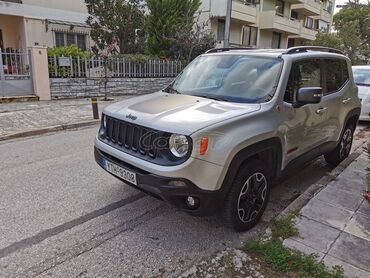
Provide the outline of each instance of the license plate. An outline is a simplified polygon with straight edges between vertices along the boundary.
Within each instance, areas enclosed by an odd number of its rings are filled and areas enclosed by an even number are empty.
[[[120,178],[137,186],[136,173],[133,172],[108,161],[105,161],[105,168],[107,171]]]

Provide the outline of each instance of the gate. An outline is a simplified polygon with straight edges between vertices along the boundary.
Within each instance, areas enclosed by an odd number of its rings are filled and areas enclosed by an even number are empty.
[[[32,95],[34,94],[33,87],[31,68],[31,64],[30,53],[26,51],[9,50],[4,52],[0,48],[0,97]]]

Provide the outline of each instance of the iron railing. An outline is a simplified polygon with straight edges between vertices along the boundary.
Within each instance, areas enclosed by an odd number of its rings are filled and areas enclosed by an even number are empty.
[[[4,51],[0,49],[0,71],[2,76],[6,79],[29,79],[31,75],[30,63],[30,59],[28,51],[16,50],[8,50]]]
[[[111,57],[107,58],[97,57],[84,58],[74,57],[48,56],[49,70],[49,76],[55,78],[101,78],[105,77],[114,78],[126,77],[131,78],[135,77],[142,78],[165,77],[175,77],[183,70],[185,63],[181,61],[167,60],[157,60],[151,59],[142,61],[119,57],[120,58]]]

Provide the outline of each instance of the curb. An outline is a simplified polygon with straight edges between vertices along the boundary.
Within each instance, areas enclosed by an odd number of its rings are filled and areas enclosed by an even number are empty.
[[[299,196],[291,203],[277,216],[278,218],[284,216],[288,215],[296,211],[300,210],[320,191],[324,188],[332,181],[336,179],[348,166],[362,154],[361,150],[364,144],[362,144],[356,148],[353,153],[352,153],[335,168],[329,173],[324,176],[318,181],[310,186]]]
[[[12,139],[21,138],[44,134],[54,132],[79,128],[92,126],[97,124],[100,123],[100,119],[96,120],[82,122],[52,126],[44,128],[35,129],[26,131],[18,132],[2,136],[0,136],[0,142]]]

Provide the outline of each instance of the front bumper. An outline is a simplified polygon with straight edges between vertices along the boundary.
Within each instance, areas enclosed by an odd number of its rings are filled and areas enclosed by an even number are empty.
[[[222,189],[214,191],[205,190],[201,189],[187,179],[170,177],[165,177],[153,174],[125,162],[104,152],[95,147],[94,153],[96,162],[105,170],[104,165],[104,160],[107,160],[120,166],[136,173],[137,186],[124,181],[126,183],[148,194],[163,200],[170,205],[195,216],[207,216],[215,214],[221,207],[226,193]],[[199,204],[195,209],[190,209],[186,204],[186,196],[191,196],[196,198],[199,200]],[[180,186],[176,185],[170,185],[170,181],[182,181],[183,185]]]

